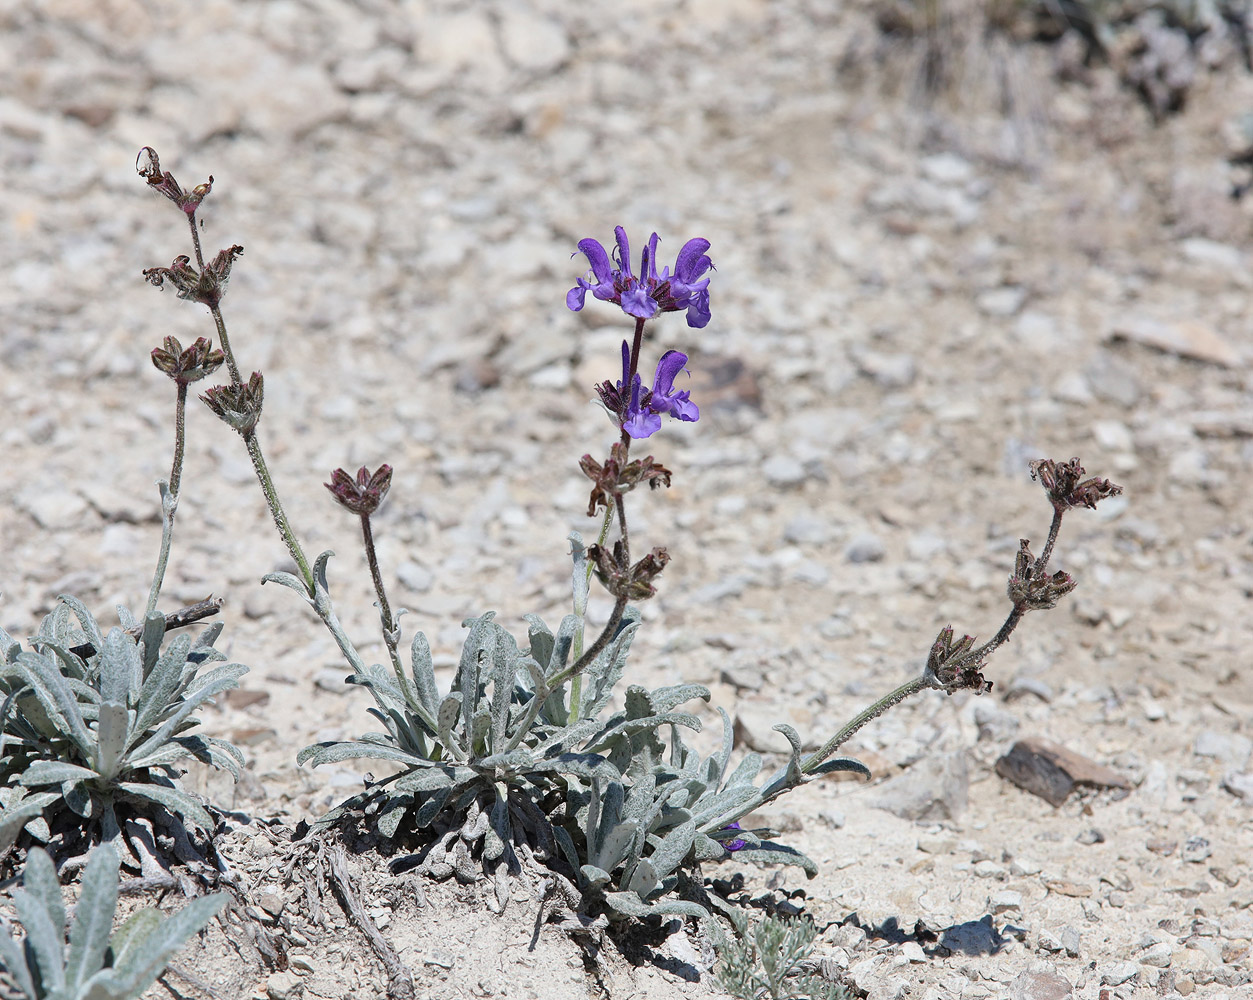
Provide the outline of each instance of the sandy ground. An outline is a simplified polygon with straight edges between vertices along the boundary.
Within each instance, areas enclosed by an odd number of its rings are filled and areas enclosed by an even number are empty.
[[[1056,560],[1080,585],[1056,612],[1031,616],[989,668],[989,697],[920,696],[862,732],[853,746],[877,771],[875,783],[823,781],[783,801],[765,816],[820,864],[816,881],[789,872],[781,886],[825,928],[818,947],[869,997],[1252,996],[1253,682],[1244,662],[1252,631],[1249,201],[1229,197],[1253,81],[1236,66],[1198,76],[1184,111],[1157,124],[1107,69],[1055,75],[1055,48],[994,46],[931,108],[917,102],[917,53],[884,44],[864,3],[622,0],[613,5],[441,2],[56,2],[0,6],[0,262],[1,624],[26,635],[64,591],[99,609],[142,606],[160,535],[154,480],[169,473],[174,393],[145,357],[164,335],[211,335],[205,312],[145,285],[139,271],[191,251],[179,213],[143,189],[132,163],[145,144],[187,185],[216,178],[203,215],[206,249],[243,244],[224,309],[241,365],[266,374],[262,442],[307,550],[333,549],[331,593],[367,655],[383,655],[355,524],[321,488],[333,467],[391,462],[396,484],[375,528],[406,628],[425,630],[445,672],[455,660],[464,617],[491,609],[524,636],[523,613],[559,620],[568,602],[567,532],[593,533],[576,459],[607,449],[615,431],[589,402],[593,382],[616,376],[624,316],[602,303],[567,311],[577,240],[625,225],[639,247],[654,229],[671,257],[691,235],[711,240],[713,322],[698,332],[671,316],[653,325],[645,368],[667,347],[688,352],[700,422],[668,425],[648,445],[675,474],[673,488],[634,502],[636,544],[667,546],[672,556],[633,651],[632,681],[708,683],[749,744],[779,745],[769,725],[787,720],[817,744],[855,711],[916,672],[941,626],[990,636],[1005,613],[1004,585],[1020,537],[1042,544],[1049,511],[1026,462],[1072,456],[1125,486],[1125,497],[1067,519]],[[279,863],[292,828],[358,788],[368,765],[297,769],[299,747],[371,729],[365,692],[345,690],[332,643],[290,593],[258,582],[285,562],[239,442],[205,409],[194,408],[167,605],[224,596],[227,652],[252,666],[241,696],[204,717],[207,730],[239,741],[250,758],[244,783],[193,772],[188,780],[242,817],[225,847],[264,891],[286,892]],[[525,948],[534,927],[490,916],[473,890],[422,886],[367,870],[375,915],[428,996],[583,996],[595,988],[573,944],[538,960]],[[205,959],[197,975],[227,996],[378,996],[380,970],[303,911],[278,927],[301,960],[285,971]],[[1000,779],[993,766],[1016,738],[1048,737],[1124,774],[1131,792],[1078,791],[1058,808]],[[605,972],[610,996],[708,994],[707,952],[670,941],[656,967]]]

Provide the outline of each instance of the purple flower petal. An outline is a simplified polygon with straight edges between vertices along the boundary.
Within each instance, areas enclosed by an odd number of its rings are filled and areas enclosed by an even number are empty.
[[[579,241],[578,248],[587,258],[591,269],[599,284],[612,284],[612,270],[609,256],[598,240],[587,238]]]
[[[615,234],[618,250],[618,262],[623,276],[628,278],[633,276],[631,268],[629,243],[624,228],[620,226],[615,228]]]
[[[579,311],[583,308],[585,299],[586,287],[581,284],[568,291],[566,298],[566,303],[568,308],[573,311]]]
[[[679,252],[675,267],[675,277],[684,284],[691,284],[712,267],[712,263],[705,253],[710,247],[709,241],[702,238],[695,238],[686,242]]]
[[[657,365],[653,389],[654,393],[664,396],[669,396],[672,391],[675,377],[687,366],[688,355],[676,350],[668,350],[662,356]]]
[[[621,307],[628,315],[647,320],[656,315],[658,308],[657,302],[652,298],[644,287],[637,285],[634,287],[623,291],[621,295]]]
[[[633,439],[646,439],[661,428],[661,416],[646,408],[642,411],[633,413],[622,423],[622,429]]]

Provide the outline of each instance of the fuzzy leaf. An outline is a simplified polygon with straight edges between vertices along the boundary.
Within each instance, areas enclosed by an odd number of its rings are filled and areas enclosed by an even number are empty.
[[[424,633],[419,632],[414,635],[411,646],[411,667],[414,684],[418,697],[430,717],[434,719],[439,707],[439,698],[432,657],[428,640]]]
[[[750,752],[743,757],[735,770],[726,782],[725,788],[728,789],[745,784],[750,785],[760,771],[762,764],[762,759],[760,755],[754,752]]]
[[[683,862],[691,849],[696,836],[696,825],[694,821],[688,820],[668,833],[648,858],[659,880],[666,877]]]
[[[81,1000],[104,1000],[108,998],[139,996],[165,968],[170,958],[193,936],[205,927],[227,903],[227,893],[217,893],[192,899],[178,911],[162,920],[144,937],[141,946],[126,948],[124,960],[116,963],[112,969],[103,970],[90,980]]]
[[[127,705],[131,703],[131,691],[137,694],[142,676],[142,663],[139,650],[134,640],[120,628],[113,628],[104,639],[104,646],[99,651],[98,669],[100,674],[100,690],[103,700]]]
[[[26,931],[26,946],[33,952],[44,990],[51,994],[63,993],[65,986],[65,948],[64,937],[65,913],[58,879],[51,858],[42,849],[32,849],[28,854],[23,876],[23,888],[11,894],[18,917]]]
[[[389,840],[394,838],[401,822],[406,814],[413,804],[413,797],[406,795],[397,795],[388,799],[387,803],[377,817],[376,826],[379,832]]]
[[[82,601],[71,595],[58,595],[59,606],[56,610],[62,612],[68,611],[72,612],[82,628],[85,639],[97,650],[102,649],[104,638],[94,617]],[[78,645],[77,641],[65,645]]]
[[[129,714],[125,704],[105,700],[99,707],[97,730],[97,747],[94,760],[95,768],[103,779],[112,780],[118,773],[123,751],[126,745],[129,719]]]
[[[628,891],[636,893],[643,900],[660,885],[660,881],[650,860],[646,858],[640,860],[635,866],[628,884],[626,887]]]
[[[590,888],[597,888],[611,882],[612,878],[611,874],[603,869],[591,864],[587,864],[580,867],[580,873],[588,884]]]
[[[118,782],[117,789],[126,795],[155,803],[186,822],[190,822],[197,827],[211,833],[215,825],[210,815],[201,804],[184,791],[169,786],[152,783]]]
[[[136,719],[127,750],[170,708],[172,699],[180,684],[191,649],[190,639],[185,635],[180,635],[173,641],[146,676],[138,698]]]
[[[441,744],[449,754],[458,760],[465,760],[466,752],[460,747],[453,732],[453,727],[462,709],[462,694],[458,691],[454,691],[444,698],[440,705],[437,720],[437,726]]]
[[[611,871],[628,858],[629,851],[640,830],[639,822],[634,819],[626,819],[616,824],[599,838],[600,844],[592,861],[599,867]]]
[[[63,734],[72,740],[84,759],[89,759],[94,743],[86,727],[75,696],[52,659],[31,651],[22,651],[16,661],[24,679],[32,688],[49,717]]]
[[[465,620],[463,626],[469,626],[470,632],[463,646],[456,683],[456,690],[460,692],[462,699],[462,719],[465,732],[472,735],[474,718],[477,713],[480,690],[480,670],[494,659],[498,627],[493,627],[494,612],[490,612],[478,618]],[[474,754],[474,740],[467,749],[468,754]]]
[[[297,755],[297,765],[312,761],[314,767],[351,759],[391,760],[416,766],[423,766],[432,762],[418,760],[409,752],[397,747],[361,741],[347,741],[343,742],[327,742],[304,747]]]
[[[599,734],[591,739],[585,748],[586,752],[600,752],[622,737],[655,730],[662,725],[681,725],[698,732],[703,728],[699,718],[688,713],[676,712],[668,712],[641,718],[627,718],[607,727]]]
[[[579,867],[578,854],[573,839],[570,834],[564,827],[554,826],[552,830],[554,839],[567,863],[575,870]]]
[[[66,966],[67,988],[70,996],[76,996],[88,979],[103,966],[117,903],[118,892],[119,858],[112,844],[105,843],[96,847],[89,858],[84,874],[70,932],[70,944]]]
[[[27,964],[23,948],[7,933],[0,933],[0,967],[11,976],[27,1000],[38,1000],[39,994],[36,989],[35,982],[32,971]]]
[[[19,779],[19,783],[27,787],[35,787],[51,784],[59,784],[68,780],[85,780],[97,777],[96,772],[90,768],[63,761],[38,760],[31,763]]]
[[[22,828],[32,821],[40,817],[45,808],[63,797],[60,790],[31,794],[15,802],[11,801],[0,815],[0,854],[6,853],[13,844]]]
[[[165,634],[165,617],[156,611],[145,617],[143,628],[138,646],[141,654],[142,673],[132,691],[128,704],[134,705],[137,698],[140,685],[150,674],[157,662]]]
[[[238,686],[238,678],[248,670],[243,665],[234,664],[211,671],[204,679],[198,679],[194,690],[185,695],[179,709],[165,721],[155,733],[134,750],[135,757],[142,757],[156,750],[180,729],[181,724],[208,699],[224,691]]]
[[[584,672],[584,691],[582,699],[582,712],[586,718],[595,718],[609,702],[616,686],[623,674],[632,640],[639,626],[639,612],[635,607],[629,607],[612,643]]]
[[[757,847],[746,847],[734,853],[734,860],[739,862],[748,861],[767,864],[785,864],[802,868],[810,879],[818,874],[817,865],[802,852],[788,846],[768,841],[762,841]]]
[[[838,772],[854,772],[862,775],[869,779],[873,777],[869,767],[859,760],[847,757],[840,757],[831,759],[811,769],[808,773],[815,776]]]
[[[638,895],[630,891],[604,893],[605,902],[616,912],[628,917],[643,918],[651,916],[676,915],[680,916],[707,917],[709,912],[696,903],[683,900],[668,900],[649,905],[642,901]]]
[[[697,684],[682,684],[656,689],[651,692],[651,701],[654,713],[663,713],[669,711],[677,706],[695,698],[701,698],[707,703],[711,696],[709,689],[703,685]]]
[[[415,814],[415,828],[420,829],[428,827],[439,815],[443,810],[453,791],[453,786],[436,789],[424,802]]]
[[[92,795],[84,783],[76,781],[65,781],[61,787],[61,794],[67,807],[73,812],[85,819],[89,819],[92,814]]]
[[[449,788],[474,776],[474,771],[468,768],[455,768],[444,765],[438,765],[403,775],[397,780],[394,787],[398,791],[421,793],[429,792],[442,788]]]
[[[552,633],[540,617],[534,614],[525,614],[524,618],[529,624],[529,655],[540,664],[545,665],[549,663],[554,646],[555,639]]]

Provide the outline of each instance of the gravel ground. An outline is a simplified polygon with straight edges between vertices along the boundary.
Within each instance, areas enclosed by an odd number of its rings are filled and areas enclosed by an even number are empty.
[[[383,654],[353,519],[333,509],[322,485],[332,468],[391,462],[396,482],[375,530],[407,627],[425,629],[445,671],[455,661],[463,618],[489,609],[524,634],[523,613],[559,618],[568,600],[567,532],[595,533],[576,459],[605,451],[615,431],[589,402],[593,382],[615,377],[624,316],[597,302],[575,315],[562,302],[584,262],[569,259],[579,238],[660,232],[664,257],[698,234],[711,240],[713,321],[699,332],[670,316],[653,325],[643,369],[670,346],[688,352],[699,423],[669,423],[648,445],[675,474],[673,488],[635,501],[633,538],[673,555],[632,653],[639,683],[701,682],[736,716],[741,743],[778,750],[777,720],[820,740],[861,707],[915,673],[942,625],[990,636],[1005,613],[1004,583],[1021,537],[1043,544],[1049,510],[1026,462],[1071,456],[1125,486],[1125,496],[1067,518],[1055,560],[1080,586],[1055,612],[1032,616],[988,668],[991,696],[919,696],[857,736],[876,781],[816,783],[766,813],[822,870],[770,884],[825,927],[817,947],[869,998],[1252,996],[1253,675],[1240,666],[1253,638],[1250,202],[1229,197],[1253,80],[1236,66],[1198,74],[1183,113],[1158,121],[1105,69],[1057,72],[1064,46],[988,47],[964,84],[922,107],[917,51],[882,41],[868,1],[624,0],[614,3],[290,0],[264,3],[51,0],[0,5],[0,404],[5,473],[0,485],[1,625],[26,635],[63,591],[99,608],[142,605],[160,533],[154,480],[168,474],[173,398],[145,356],[168,333],[187,341],[213,331],[204,313],[146,285],[139,272],[191,250],[178,214],[143,189],[132,164],[145,144],[187,185],[216,178],[202,217],[206,249],[244,245],[223,307],[242,366],[266,373],[262,442],[307,550],[335,549],[330,581],[343,619],[369,655]],[[198,773],[189,779],[241,817],[227,845],[267,892],[291,829],[359,787],[365,767],[296,768],[296,748],[370,729],[364,692],[345,690],[333,646],[287,592],[258,582],[284,563],[242,448],[205,409],[193,411],[168,601],[225,596],[228,653],[251,666],[243,696],[206,715],[206,728],[243,744],[251,762],[240,786]],[[417,886],[378,875],[370,905],[427,996],[585,996],[594,988],[573,944],[537,958],[467,890]],[[290,970],[194,965],[224,996],[378,996],[379,971],[357,950],[298,929]],[[995,761],[1026,737],[1047,737],[1122,775],[1128,788],[1078,789],[1057,807],[999,777]],[[675,934],[653,965],[601,973],[611,997],[710,995],[707,950]],[[763,891],[771,872],[746,871],[748,888]]]

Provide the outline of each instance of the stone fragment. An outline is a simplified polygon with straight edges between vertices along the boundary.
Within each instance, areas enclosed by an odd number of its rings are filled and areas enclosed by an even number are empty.
[[[1186,862],[1200,863],[1212,856],[1212,848],[1210,842],[1207,838],[1198,835],[1189,838],[1185,843],[1180,858]]]
[[[902,774],[878,787],[869,800],[872,806],[886,810],[904,819],[933,822],[956,819],[965,811],[968,802],[969,780],[968,766],[964,753],[958,752],[925,758],[912,766]]]
[[[1240,770],[1247,764],[1253,751],[1253,740],[1240,734],[1219,732],[1212,730],[1204,730],[1195,737],[1193,752],[1198,756],[1214,758],[1226,765]]]
[[[1039,963],[1042,968],[1028,970],[1018,975],[1010,984],[1010,1000],[1065,1000],[1072,996],[1072,987],[1069,981],[1058,973],[1049,963]]]
[[[995,915],[999,915],[1009,911],[1021,912],[1023,901],[1022,893],[1012,890],[1003,890],[990,897],[989,903],[990,911]]]
[[[1163,941],[1155,944],[1144,951],[1139,958],[1140,964],[1159,968],[1167,968],[1171,965],[1173,949],[1169,943]]]
[[[1133,317],[1121,318],[1112,329],[1107,339],[1130,341],[1168,353],[1230,368],[1240,367],[1241,357],[1234,347],[1213,330],[1195,321],[1166,322],[1147,317]]]
[[[851,540],[845,549],[845,556],[851,563],[858,563],[877,562],[882,560],[886,554],[886,548],[883,542],[875,535],[868,533],[863,533]]]
[[[779,488],[790,488],[799,486],[806,480],[807,474],[803,464],[795,458],[784,455],[773,455],[762,464],[762,473],[770,485]]]
[[[265,990],[269,1000],[288,1000],[298,995],[303,988],[298,976],[286,971],[271,973],[266,980]]]
[[[1027,791],[1044,799],[1054,806],[1060,806],[1078,784],[1105,788],[1131,789],[1130,782],[1117,772],[1075,752],[1042,738],[1033,737],[1017,741],[1008,753],[998,760],[996,766],[997,773]]]
[[[1222,788],[1237,798],[1247,803],[1253,803],[1253,773],[1232,772],[1224,776],[1221,784]]]
[[[982,292],[977,296],[976,303],[981,312],[993,317],[1007,317],[1015,315],[1021,308],[1025,302],[1027,294],[1025,289],[1019,286],[1004,286]]]
[[[1137,963],[1129,961],[1123,961],[1110,964],[1102,970],[1100,981],[1102,985],[1118,986],[1129,981],[1138,975],[1139,969]]]

